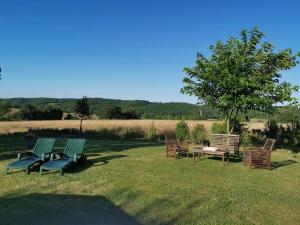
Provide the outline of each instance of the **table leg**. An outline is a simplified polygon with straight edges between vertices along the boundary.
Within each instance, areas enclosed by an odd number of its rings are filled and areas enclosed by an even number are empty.
[[[226,154],[227,158],[227,163],[229,166],[229,152]]]

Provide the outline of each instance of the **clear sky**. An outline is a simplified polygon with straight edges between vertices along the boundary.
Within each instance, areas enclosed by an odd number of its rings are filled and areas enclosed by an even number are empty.
[[[2,68],[3,78],[0,82],[0,98],[15,97],[79,97],[83,96],[124,99],[138,99],[167,102],[173,101],[196,102],[194,98],[179,93],[184,75],[182,69],[187,66],[194,66],[197,51],[207,55],[209,45],[214,43],[218,40],[225,40],[230,36],[238,36],[240,31],[245,28],[250,29],[256,25],[267,35],[266,40],[270,41],[276,45],[278,49],[291,48],[296,51],[300,51],[300,1],[265,1],[261,0],[217,1],[184,0],[180,1],[170,0],[109,0],[87,1],[65,0],[18,0],[0,0],[0,64]],[[296,84],[300,84],[300,65],[294,69],[284,73],[284,79]]]

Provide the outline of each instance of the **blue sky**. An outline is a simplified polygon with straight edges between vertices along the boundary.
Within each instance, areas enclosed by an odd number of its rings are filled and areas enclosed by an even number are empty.
[[[208,55],[208,46],[219,40],[225,40],[230,36],[238,36],[240,31],[245,28],[250,29],[256,25],[267,35],[266,40],[270,41],[276,45],[278,49],[291,48],[296,51],[300,51],[300,15],[299,11],[300,3],[296,1],[190,1],[155,0],[149,1],[113,0],[109,1],[41,0],[32,1],[28,0],[0,0],[0,64],[2,68],[3,78],[0,82],[0,98],[15,97],[79,97],[83,96],[124,99],[139,99],[164,102],[179,101],[195,103],[195,98],[183,95],[179,93],[184,75],[182,69],[187,66],[194,66],[197,51]],[[290,81],[294,84],[300,84],[300,64],[298,67],[283,73],[284,80]],[[295,96],[300,97],[299,93]]]

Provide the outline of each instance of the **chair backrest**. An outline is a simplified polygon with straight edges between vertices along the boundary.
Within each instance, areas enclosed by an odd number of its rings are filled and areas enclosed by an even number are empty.
[[[164,134],[165,138],[166,146],[176,146],[178,145],[178,141],[176,135],[174,134],[166,133]]]
[[[55,141],[55,139],[53,138],[38,138],[38,139],[33,149],[33,153],[38,156],[41,157],[42,157],[43,154],[48,154],[52,152],[54,147]]]
[[[267,150],[272,151],[273,148],[275,144],[276,140],[277,139],[273,139],[267,138],[263,147],[263,148]]]
[[[239,149],[239,135],[223,134],[211,134],[209,137],[210,146],[215,147],[222,149],[226,149],[232,151],[238,151]]]
[[[85,139],[68,139],[66,146],[64,150],[64,155],[68,156],[69,157],[74,157],[76,153],[76,155],[80,155],[82,154],[84,150],[84,146],[86,141]]]
[[[227,149],[231,151],[239,151],[239,135],[227,135]]]
[[[225,148],[227,144],[227,140],[225,136],[225,134],[213,134],[209,136],[209,138],[210,146],[215,147],[222,149],[224,149]]]

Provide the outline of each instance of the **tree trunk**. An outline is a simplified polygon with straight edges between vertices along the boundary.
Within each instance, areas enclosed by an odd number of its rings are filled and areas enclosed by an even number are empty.
[[[227,134],[230,134],[230,118],[228,117],[227,116],[226,123]]]
[[[80,118],[80,131],[79,133],[81,136],[82,132],[82,118]]]

